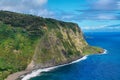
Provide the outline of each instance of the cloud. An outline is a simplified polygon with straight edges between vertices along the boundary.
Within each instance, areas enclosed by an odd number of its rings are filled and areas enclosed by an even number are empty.
[[[117,24],[113,25],[109,25],[105,26],[107,29],[112,30],[119,30],[120,32],[120,24]]]
[[[39,16],[45,17],[54,18],[55,16],[55,12],[51,11],[47,9],[41,9],[43,10],[39,10],[36,14]]]
[[[81,28],[84,30],[93,30],[102,29],[106,27],[107,26],[97,26],[99,27],[93,26],[85,26]]]
[[[0,9],[3,10],[23,10],[23,11],[27,9],[33,9],[37,7],[39,8],[43,6],[43,5],[47,3],[47,0],[1,0],[0,5]]]
[[[115,24],[117,25],[109,25],[105,27],[114,28],[118,28],[119,27],[120,29],[120,24]]]
[[[79,20],[83,19],[92,20],[120,20],[120,13],[119,15],[120,11],[120,1],[118,0],[98,0],[94,1],[94,0],[91,1],[87,0],[88,2],[88,6],[87,4],[88,8],[89,9],[79,10],[75,10],[79,13],[80,13],[79,17],[80,15]]]
[[[16,12],[24,13],[31,14],[44,17],[55,18],[61,20],[71,20],[71,17],[72,19],[74,15],[68,12],[67,12],[60,10],[51,10],[46,7],[48,0],[0,0],[0,10],[4,10]]]
[[[74,17],[73,15],[63,15],[61,19],[69,20],[70,19]]]
[[[5,10],[17,12],[26,13],[32,14],[45,17],[53,17],[54,13],[46,8],[45,5],[47,4],[48,0],[1,0],[0,3],[0,10]]]
[[[97,15],[96,19],[103,20],[113,20],[117,19],[117,17],[113,15],[108,14],[110,15],[106,14],[101,14]]]
[[[33,8],[40,7],[47,3],[47,0],[22,0],[21,3],[25,6],[30,7],[28,8]],[[27,5],[26,6],[26,4],[27,4]]]
[[[103,10],[107,10],[116,9],[117,5],[116,4],[117,0],[98,0],[91,5],[93,9]]]
[[[81,3],[80,7],[84,7],[84,6],[88,8],[81,8],[80,10],[78,9],[74,11],[68,11],[70,10],[63,11],[58,9],[54,9],[52,10],[46,6],[48,2],[48,0],[0,0],[0,10],[5,10],[17,12],[27,13],[36,15],[44,17],[54,18],[56,19],[68,21],[74,21],[78,22],[79,20],[79,22],[83,20],[120,20],[120,1],[118,0],[90,0],[92,1],[88,0],[84,0],[88,3],[87,4],[83,5]],[[81,10],[82,9],[84,10]]]
[[[109,31],[107,32],[111,31],[109,32],[113,31],[111,32],[116,31],[120,31],[120,24],[115,24],[117,25],[109,25],[97,26],[98,27],[94,26],[86,26],[82,27],[82,30],[87,31],[92,31],[90,32],[97,31],[95,32],[101,31],[105,31],[105,32]]]

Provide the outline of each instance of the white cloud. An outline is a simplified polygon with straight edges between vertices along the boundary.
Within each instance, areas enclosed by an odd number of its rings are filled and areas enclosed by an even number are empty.
[[[44,17],[53,17],[54,15],[54,13],[53,12],[48,10],[48,9],[45,8],[46,3],[47,5],[48,0],[1,0],[0,3],[0,10],[5,10],[17,12],[27,13],[36,15]]]
[[[37,15],[44,17],[46,17],[53,18],[55,14],[54,12],[50,11],[47,10],[47,9],[43,9],[37,12],[39,13]],[[42,12],[41,13],[41,11],[42,11]]]
[[[102,20],[100,19],[108,20],[115,19],[117,18],[113,15],[103,14],[99,14],[98,17],[98,19]]]
[[[20,9],[24,10],[29,9],[33,9],[37,7],[38,8],[39,8],[46,4],[47,2],[47,0],[1,0],[0,3],[0,9],[5,9],[7,8],[5,7],[10,7],[8,8],[7,9],[12,8],[16,10],[20,10]]]
[[[118,2],[117,3],[118,9],[120,9],[120,1]]]
[[[28,6],[42,6],[47,3],[47,0],[22,0],[22,3],[25,4]],[[27,5],[27,4],[28,4],[29,5]]]
[[[63,15],[62,18],[63,20],[70,19],[71,19],[75,16],[71,15]]]
[[[115,0],[99,0],[96,2],[103,4],[108,4],[113,2]]]
[[[120,26],[116,26],[112,25],[114,26],[110,25],[105,25],[101,26],[86,26],[82,27],[81,26],[82,30],[87,31],[120,31]],[[111,27],[110,28],[110,26],[111,26]]]
[[[96,0],[96,1],[93,5],[94,10],[95,9],[102,10],[107,10],[116,9],[117,5],[116,7],[116,2],[118,1],[115,0]]]
[[[17,12],[31,14],[39,16],[53,18],[57,18],[58,20],[57,16],[59,16],[55,14],[57,13],[51,10],[46,8],[46,3],[47,5],[48,0],[1,0],[0,3],[0,10],[4,10]]]
[[[106,27],[107,26],[102,25],[104,26],[96,26],[98,27],[94,26],[87,26],[81,28],[84,30],[93,30],[102,29]]]
[[[113,29],[120,30],[120,26],[116,27],[110,27],[107,29],[112,29],[115,30]]]

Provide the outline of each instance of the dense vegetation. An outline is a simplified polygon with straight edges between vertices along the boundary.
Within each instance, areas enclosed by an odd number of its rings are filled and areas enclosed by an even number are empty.
[[[8,25],[6,25],[2,23],[0,23],[0,78],[1,80],[7,77],[8,75],[8,74],[22,70],[24,70],[25,69],[27,64],[30,63],[32,57],[34,52],[32,51],[34,51],[34,47],[33,47],[35,43],[36,42],[32,40],[28,37],[27,33],[23,32],[21,28],[15,28],[15,29],[12,27]]]
[[[24,70],[31,61],[33,59],[35,64],[42,64],[51,63],[51,65],[67,62],[67,60],[74,59],[77,55],[78,57],[80,56],[91,53],[96,53],[101,51],[101,49],[99,48],[88,46],[88,44],[87,44],[82,36],[81,30],[79,28],[77,24],[68,22],[59,21],[54,19],[38,17],[38,16],[29,15],[17,13],[6,11],[0,11],[0,80],[4,80],[8,75],[19,71]]]

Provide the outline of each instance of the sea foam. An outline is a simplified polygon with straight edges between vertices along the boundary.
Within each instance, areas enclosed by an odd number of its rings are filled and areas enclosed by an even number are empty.
[[[105,48],[103,54],[107,54],[108,53],[106,49]]]
[[[41,72],[47,72],[56,68],[57,68],[68,65],[79,62],[80,61],[87,59],[87,55],[77,60],[70,63],[61,65],[48,68],[40,69],[32,71],[32,73],[28,74],[25,76],[24,76],[22,80],[29,80],[29,79],[37,76],[40,75]]]
[[[81,58],[77,60],[70,63],[61,65],[48,68],[40,69],[32,71],[30,74],[25,75],[22,79],[23,80],[28,80],[39,75],[43,72],[47,72],[56,68],[57,68],[68,65],[82,61],[87,59],[88,55],[87,55],[85,56],[84,56]],[[107,54],[107,50],[104,49],[104,52],[101,54]]]
[[[109,53],[108,52],[105,48],[104,51],[102,54],[98,54],[101,55]]]

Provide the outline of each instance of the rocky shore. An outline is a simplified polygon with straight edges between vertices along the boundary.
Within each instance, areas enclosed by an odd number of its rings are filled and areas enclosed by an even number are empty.
[[[50,66],[49,64],[46,68],[46,66],[42,67],[44,66],[40,67],[40,66],[36,68],[34,66],[36,65],[34,65],[32,60],[31,62],[26,69],[26,70],[14,73],[8,76],[5,80],[22,80],[22,78],[28,74],[32,73],[32,71],[40,69],[46,69],[51,67],[60,66],[64,65],[62,66],[67,65],[68,65],[75,61],[80,60],[78,61],[82,60],[83,56],[81,57],[77,57],[73,59],[72,59],[69,61],[55,65],[51,66],[53,65]],[[104,50],[99,53],[98,54],[104,53],[103,54],[107,51],[105,50]]]

